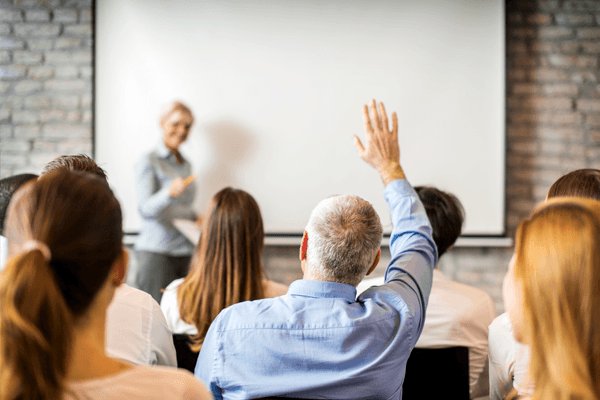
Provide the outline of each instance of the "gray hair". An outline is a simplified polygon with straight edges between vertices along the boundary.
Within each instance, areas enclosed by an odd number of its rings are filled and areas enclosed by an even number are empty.
[[[374,261],[380,247],[383,234],[383,230],[378,214],[370,203],[357,196],[349,195],[338,195],[326,199],[320,202],[312,212],[306,229],[308,236],[307,261],[307,268],[315,269],[324,278],[330,281],[350,284],[356,286],[362,279]]]

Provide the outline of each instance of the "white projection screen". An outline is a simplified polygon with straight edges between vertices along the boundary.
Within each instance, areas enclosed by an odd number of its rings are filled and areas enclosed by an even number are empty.
[[[165,106],[177,99],[190,106],[196,118],[189,139],[180,149],[197,174],[197,210],[202,213],[213,193],[228,185],[250,192],[260,205],[267,234],[301,234],[312,210],[321,199],[339,193],[357,194],[375,205],[388,234],[392,228],[378,173],[361,160],[353,147],[352,134],[364,138],[361,106],[373,98],[384,102],[388,111],[398,112],[402,164],[412,185],[432,185],[457,195],[467,212],[463,235],[484,237],[504,235],[505,192],[505,61],[504,5],[502,0],[366,0],[346,1],[280,0],[176,1],[104,0],[96,2],[95,158],[104,168],[125,212],[125,232],[137,232],[140,223],[136,201],[134,163],[162,140],[158,117]]]

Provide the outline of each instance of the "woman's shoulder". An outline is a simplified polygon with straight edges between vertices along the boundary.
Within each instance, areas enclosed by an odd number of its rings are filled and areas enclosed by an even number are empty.
[[[172,308],[177,309],[178,314],[178,308],[177,291],[184,279],[185,278],[180,278],[171,282],[165,289],[161,298],[160,305],[161,308],[165,313]]]
[[[123,372],[106,377],[70,383],[65,399],[79,398],[92,400],[99,399],[212,399],[211,395],[200,381],[195,378],[189,371],[166,367],[157,367],[137,366]]]

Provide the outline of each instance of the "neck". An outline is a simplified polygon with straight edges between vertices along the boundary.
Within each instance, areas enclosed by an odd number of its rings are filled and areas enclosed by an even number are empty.
[[[72,353],[69,362],[67,377],[68,380],[76,380],[89,379],[91,370],[93,371],[99,359],[105,358],[105,327],[106,315],[105,313],[85,321],[78,322],[75,326],[73,334],[73,342]]]
[[[67,377],[67,381],[77,381],[103,377],[115,374],[131,368],[131,365],[122,362],[107,356],[105,352],[105,335],[107,310],[114,293],[114,288],[106,287],[99,294],[92,304],[88,313],[75,323],[73,333],[73,344],[68,364]]]

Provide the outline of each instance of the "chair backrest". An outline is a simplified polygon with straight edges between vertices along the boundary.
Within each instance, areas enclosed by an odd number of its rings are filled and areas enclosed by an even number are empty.
[[[424,399],[445,399],[468,400],[470,395],[468,348],[461,346],[453,347],[432,349],[418,348],[413,349],[407,363],[405,376],[403,384],[403,400]]]
[[[197,360],[199,353],[192,351],[188,344],[192,343],[190,337],[185,334],[173,334],[173,340],[176,351],[177,363],[178,368],[182,368],[194,373],[195,368]]]

